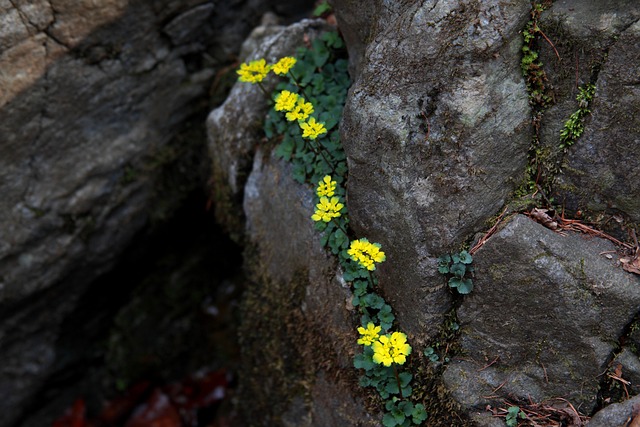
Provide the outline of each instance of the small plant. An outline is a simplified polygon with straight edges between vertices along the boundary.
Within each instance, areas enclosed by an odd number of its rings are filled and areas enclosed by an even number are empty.
[[[449,277],[448,284],[451,288],[455,288],[460,294],[469,294],[473,289],[472,278],[466,277],[468,273],[473,275],[474,269],[472,265],[473,259],[471,255],[465,250],[461,251],[462,252],[451,254],[452,255],[446,254],[438,258],[438,271],[447,277]]]
[[[337,57],[335,52],[343,47],[342,40],[336,32],[329,32],[312,41],[310,49],[299,49],[296,57],[285,57],[270,65],[263,59],[242,64],[238,72],[240,81],[258,85],[275,106],[269,112],[264,125],[265,134],[270,141],[278,143],[274,154],[292,164],[292,176],[297,182],[315,185],[315,210],[310,216],[317,230],[322,233],[321,244],[338,257],[344,280],[353,286],[352,304],[361,314],[360,338],[357,343],[364,346],[364,351],[354,357],[354,366],[365,371],[359,382],[364,387],[374,387],[385,403],[384,427],[419,425],[427,418],[423,404],[410,401],[412,373],[398,371],[398,366],[404,365],[412,350],[403,332],[389,332],[395,319],[391,306],[374,290],[379,281],[374,274],[378,265],[387,259],[379,244],[364,238],[350,240],[344,187],[347,173],[346,157],[340,143],[338,126],[349,83],[346,59]],[[268,95],[261,82],[272,72],[280,76],[287,76],[289,80],[278,84],[274,96]]]
[[[526,417],[525,413],[517,406],[510,406],[507,410],[506,419],[506,423],[508,427],[516,427],[518,424],[518,419],[525,419]]]
[[[315,8],[313,12],[313,16],[318,17],[319,17],[331,11],[332,9],[327,0],[324,0],[318,4]]]
[[[531,18],[527,23],[524,30],[522,31],[523,39],[521,66],[522,75],[525,79],[530,102],[534,107],[542,109],[548,107],[551,103],[551,98],[546,92],[546,83],[547,79],[542,63],[539,59],[539,55],[536,49],[536,36],[543,34],[538,25],[538,20],[544,9],[543,5],[534,1],[532,7],[530,14]]]
[[[364,346],[364,352],[355,356],[354,365],[358,369],[362,369],[366,372],[360,379],[360,385],[364,387],[374,387],[382,398],[386,400],[385,406],[386,412],[383,418],[384,427],[419,425],[426,419],[426,411],[423,404],[415,404],[408,399],[412,392],[410,384],[413,375],[408,372],[398,372],[398,366],[404,365],[413,348],[406,342],[407,337],[403,332],[380,334],[382,328],[369,322],[366,328],[362,327],[357,329],[361,336],[357,343]]]
[[[423,354],[433,363],[435,363],[439,361],[439,357],[434,348],[430,346],[423,351]]]
[[[574,144],[584,131],[584,125],[583,120],[590,112],[589,105],[593,98],[595,91],[595,85],[589,83],[584,85],[579,88],[579,92],[576,98],[579,106],[578,110],[571,114],[560,134],[560,148],[566,148]]]

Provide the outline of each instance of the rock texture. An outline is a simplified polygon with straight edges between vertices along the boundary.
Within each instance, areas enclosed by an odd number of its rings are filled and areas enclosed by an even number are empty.
[[[557,166],[550,165],[546,167],[562,171],[557,177],[556,187],[557,197],[570,209],[622,213],[636,223],[640,218],[640,208],[637,204],[638,170],[637,156],[628,155],[628,151],[639,144],[636,120],[639,108],[638,75],[638,54],[640,6],[634,1],[622,2],[606,1],[588,4],[576,9],[574,2],[558,1],[540,16],[540,26],[553,44],[541,41],[538,47],[548,81],[547,85],[554,104],[545,112],[541,122],[540,143],[550,151],[559,145],[561,131],[566,121],[578,107],[576,96],[580,85],[592,82],[596,87],[594,99],[590,106],[592,114],[585,119],[585,131],[581,138],[561,156]]]
[[[236,239],[241,239],[244,232],[243,218],[237,213],[242,211],[242,202],[245,183],[252,164],[256,145],[264,140],[263,122],[268,109],[268,103],[264,94],[257,85],[243,84],[236,84],[222,106],[212,111],[207,119],[207,128],[209,143],[209,151],[212,161],[212,176],[218,221],[225,226]],[[244,62],[264,58],[271,63],[283,56],[293,55],[298,47],[304,46],[304,37],[314,37],[326,27],[323,21],[311,21],[307,20],[287,27],[265,25],[256,28],[244,43],[240,60]],[[266,79],[263,85],[267,91],[273,91],[278,79]]]
[[[349,208],[351,223],[357,234],[381,243],[387,254],[387,261],[380,269],[380,279],[385,292],[398,312],[401,327],[419,339],[432,336],[442,321],[442,316],[450,307],[450,291],[438,286],[442,283],[435,270],[435,258],[463,243],[500,209],[523,173],[530,136],[528,100],[519,66],[521,41],[518,34],[527,18],[530,5],[524,2],[429,1],[411,5],[337,0],[337,18],[342,25],[356,75],[344,112],[342,138],[349,161]],[[367,17],[374,17],[374,23],[367,23]]]
[[[640,303],[640,279],[623,271],[614,259],[608,259],[602,254],[614,249],[608,241],[590,238],[580,234],[560,235],[523,216],[516,216],[476,254],[476,286],[472,294],[464,300],[458,312],[462,332],[461,343],[464,356],[448,367],[444,377],[457,400],[468,409],[479,409],[505,398],[539,401],[560,396],[566,398],[586,414],[595,408],[597,394],[602,380],[601,375],[612,358],[619,339],[638,311]],[[502,384],[499,392],[493,392]],[[482,369],[493,361],[492,366]]]
[[[158,205],[151,206],[159,189],[168,197],[166,189],[158,186],[161,169],[190,150],[202,150],[203,141],[183,139],[186,120],[207,108],[207,94],[216,73],[232,61],[246,35],[268,8],[294,12],[309,2],[277,2],[267,5],[257,0],[223,2],[193,0],[148,2],[116,0],[85,1],[17,1],[0,0],[0,193],[0,361],[0,392],[1,427],[12,424],[59,356],[55,347],[60,325],[90,281],[109,268],[133,235],[142,228],[152,213],[163,215]],[[186,173],[200,181],[198,162]]]
[[[336,260],[320,246],[320,236],[313,226],[313,189],[293,182],[289,165],[273,155],[269,146],[264,146],[262,122],[268,108],[265,96],[258,88],[245,83],[237,83],[224,104],[210,114],[207,123],[214,181],[218,184],[218,218],[246,244],[245,266],[252,282],[245,292],[240,333],[243,373],[240,379],[240,396],[253,404],[244,407],[243,411],[248,420],[259,425],[316,426],[377,425],[377,419],[366,412],[354,386],[358,379],[351,363],[356,348],[355,315],[350,304],[352,294],[338,273]],[[295,54],[296,49],[328,28],[323,21],[305,20],[287,27],[258,27],[245,43],[243,60],[265,58],[271,62],[283,56]],[[243,218],[234,217],[237,208],[242,210]],[[275,84],[274,80],[265,82],[268,90]]]

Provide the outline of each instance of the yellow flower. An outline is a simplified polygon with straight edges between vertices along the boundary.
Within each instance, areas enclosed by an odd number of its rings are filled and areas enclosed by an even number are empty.
[[[380,244],[376,243],[371,243],[365,238],[361,239],[350,242],[350,247],[347,252],[353,260],[359,263],[364,268],[370,271],[375,270],[375,263],[379,263],[385,261],[386,257],[384,252],[380,250]]]
[[[340,210],[345,206],[341,203],[339,203],[339,197],[332,197],[330,200],[326,197],[321,197],[319,202],[316,206],[316,210],[314,214],[311,218],[315,221],[320,221],[329,222],[333,218],[341,217]]]
[[[318,186],[316,190],[316,194],[320,197],[324,196],[331,197],[333,196],[338,182],[332,180],[330,175],[326,175],[318,184]]]
[[[320,135],[326,133],[327,131],[323,123],[316,123],[315,117],[311,117],[307,122],[303,122],[299,124],[300,127],[303,131],[302,137],[307,137],[314,140]]]
[[[303,120],[307,119],[314,111],[314,107],[310,102],[306,102],[303,97],[299,97],[296,106],[289,110],[290,111],[286,114],[286,118],[288,121]]]
[[[296,58],[292,57],[282,57],[273,67],[273,71],[278,75],[284,75],[294,66],[296,62]]]
[[[278,94],[275,99],[275,107],[274,107],[276,111],[290,111],[294,108],[297,101],[300,95],[291,92],[287,90],[284,90]]]
[[[371,346],[374,353],[372,360],[376,363],[382,364],[388,367],[393,363],[401,365],[406,362],[406,358],[411,352],[411,346],[406,343],[406,335],[401,332],[395,332],[390,335],[381,335],[378,340],[374,342]]]
[[[264,79],[271,69],[271,66],[267,65],[265,59],[260,59],[258,60],[250,61],[248,64],[246,63],[241,64],[240,68],[236,73],[240,76],[238,80],[242,82],[255,83],[259,83]]]
[[[357,329],[361,336],[362,337],[358,339],[357,343],[369,346],[373,344],[373,342],[377,341],[379,337],[379,333],[381,330],[381,326],[375,326],[373,323],[369,322],[366,329],[362,327],[358,327]]]

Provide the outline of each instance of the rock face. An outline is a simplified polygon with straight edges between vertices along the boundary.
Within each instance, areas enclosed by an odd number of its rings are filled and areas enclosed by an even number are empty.
[[[0,395],[7,397],[0,402],[1,426],[12,425],[59,355],[55,347],[59,326],[89,282],[108,268],[136,232],[147,222],[162,167],[190,150],[203,150],[202,137],[189,145],[181,139],[187,119],[203,111],[214,74],[231,62],[247,33],[269,7],[283,12],[300,10],[306,2],[277,2],[268,6],[257,0],[224,2],[191,0],[142,2],[118,0],[84,1],[0,1],[0,169],[0,326]],[[188,171],[197,182],[203,178],[197,166]]]
[[[635,147],[637,28],[637,4],[602,2],[578,9],[570,2],[556,1],[539,18],[539,26],[553,39],[562,58],[576,58],[581,65],[576,71],[567,59],[554,64],[555,52],[550,44],[539,46],[555,105],[544,113],[539,128],[531,126],[533,111],[521,71],[522,31],[531,17],[531,4],[523,1],[428,1],[417,4],[336,0],[332,3],[350,54],[350,69],[353,81],[341,124],[341,139],[348,157],[347,209],[355,234],[381,243],[388,258],[377,270],[383,294],[395,309],[400,329],[408,332],[415,349],[435,338],[447,313],[459,305],[460,339],[461,356],[448,365],[441,380],[465,413],[478,425],[502,425],[484,407],[507,398],[541,400],[562,395],[587,414],[597,407],[597,398],[605,385],[600,376],[611,361],[623,362],[630,376],[638,374],[633,347],[617,348],[626,338],[640,302],[639,281],[601,253],[615,250],[609,241],[556,233],[518,214],[476,254],[477,269],[473,294],[456,300],[437,272],[436,257],[461,248],[509,203],[533,161],[533,150],[553,145],[564,175],[555,174],[556,194],[575,207],[614,208],[634,221],[637,185],[636,155],[621,167],[622,146]],[[257,396],[258,410],[282,424],[314,425],[314,414],[341,414],[332,401],[313,391],[329,382],[354,412],[353,420],[336,415],[330,422],[356,425],[364,420],[356,393],[342,382],[332,382],[332,371],[348,377],[350,343],[344,301],[350,294],[333,279],[334,267],[311,242],[318,238],[309,228],[310,196],[286,176],[287,167],[274,160],[267,146],[255,152],[254,146],[262,138],[261,121],[267,108],[257,87],[236,86],[224,106],[210,113],[208,126],[215,181],[219,186],[220,218],[252,248],[246,261],[256,283],[247,293],[243,339],[247,366],[267,367],[269,382],[261,385],[257,368],[243,385],[243,392]],[[557,149],[557,135],[576,106],[577,83],[596,83],[596,95],[583,137],[566,152]],[[289,47],[277,32],[261,29],[247,44],[247,59],[283,56]],[[320,342],[325,342],[323,362],[307,354]],[[228,211],[243,202],[244,219],[230,218]],[[594,159],[598,159],[593,174],[578,173]],[[622,143],[606,143],[611,128]],[[276,376],[269,360],[277,360],[282,373]],[[304,370],[309,363],[319,366],[320,374]],[[299,40],[300,26],[287,29]],[[321,312],[323,323],[314,323]]]
[[[494,404],[501,399],[482,397],[496,395],[525,401],[530,397],[535,403],[561,395],[588,414],[593,409],[602,379],[601,374],[613,356],[616,343],[636,314],[640,303],[640,280],[616,266],[616,260],[606,258],[602,253],[610,253],[614,248],[609,242],[599,239],[590,239],[581,234],[560,235],[523,216],[517,216],[476,253],[475,262],[477,269],[474,292],[465,299],[458,311],[462,334],[461,340],[463,357],[448,367],[445,378],[455,397],[467,408],[483,409],[489,403]],[[500,392],[493,391],[501,385]]]
[[[434,258],[461,245],[501,208],[523,174],[530,137],[530,112],[525,88],[519,67],[521,40],[518,34],[527,18],[530,5],[520,1],[490,2],[460,1],[446,2],[430,1],[411,6],[389,6],[380,1],[363,2],[340,0],[335,2],[356,74],[344,112],[342,138],[349,161],[349,212],[355,233],[382,243],[389,260],[380,269],[380,282],[397,311],[401,327],[417,337],[429,337],[436,331],[450,305],[450,295],[436,272]]]
[[[313,426],[377,425],[376,418],[368,414],[352,385],[357,382],[356,373],[352,368],[352,358],[356,349],[355,314],[350,304],[351,292],[338,273],[335,259],[323,249],[311,218],[313,211],[313,190],[294,181],[288,164],[275,158],[269,146],[264,146],[262,123],[268,108],[265,96],[257,87],[244,83],[237,83],[224,104],[210,114],[207,123],[214,180],[220,186],[216,190],[217,200],[227,203],[218,207],[219,218],[231,230],[237,233],[246,245],[245,266],[252,282],[245,292],[240,333],[243,373],[240,379],[240,396],[253,404],[243,407],[244,416],[256,425]],[[329,28],[323,21],[305,20],[287,27],[258,27],[244,45],[245,61],[264,57],[270,62],[287,55],[294,55],[297,48]],[[240,202],[244,221],[233,217]],[[275,82],[267,80],[265,86],[269,91]]]
[[[561,132],[570,116],[579,106],[576,100],[579,86],[589,83],[595,84],[595,96],[589,107],[592,115],[585,117],[585,133],[561,156],[557,166],[548,165],[560,172],[556,178],[557,197],[570,211],[581,210],[622,213],[634,223],[640,219],[638,201],[638,157],[626,154],[639,144],[636,116],[638,112],[638,49],[640,6],[637,2],[596,2],[576,9],[571,1],[558,1],[540,16],[540,26],[553,44],[542,41],[538,48],[547,78],[547,85],[554,104],[543,115],[540,130],[540,143],[550,151],[559,145]]]

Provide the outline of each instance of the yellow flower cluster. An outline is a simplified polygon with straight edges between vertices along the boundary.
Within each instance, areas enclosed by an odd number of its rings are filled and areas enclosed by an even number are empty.
[[[309,102],[306,102],[303,97],[299,97],[296,104],[290,108],[286,114],[286,118],[288,121],[303,120],[307,119],[314,111],[313,105]]]
[[[315,140],[319,136],[323,134],[327,133],[327,129],[325,127],[323,123],[316,123],[315,117],[311,117],[307,122],[300,123],[300,127],[303,131],[302,136],[311,139]]]
[[[272,69],[276,75],[285,75],[294,66],[297,60],[293,57],[284,57],[272,65],[267,64],[265,59],[256,60],[241,64],[240,69],[236,71],[239,76],[238,81],[252,83],[260,83]]]
[[[377,341],[375,341],[370,345],[374,353],[372,359],[375,363],[382,364],[388,368],[393,363],[401,365],[406,362],[406,358],[411,352],[412,348],[406,341],[407,338],[405,334],[401,332],[394,332],[390,335],[388,334],[380,336]]]
[[[323,123],[318,123],[314,117],[308,117],[314,112],[314,108],[312,104],[296,93],[293,93],[287,90],[282,90],[275,98],[275,111],[286,111],[286,117],[288,121],[293,121],[297,120],[300,127],[303,132],[302,136],[311,139],[315,139],[320,135],[327,133],[327,130]],[[304,122],[307,118],[308,120]]]
[[[373,323],[369,322],[366,329],[362,327],[358,327],[357,329],[361,336],[362,337],[358,339],[357,343],[362,345],[369,346],[373,344],[374,342],[378,340],[380,331],[381,331],[381,326],[375,326]]]
[[[248,64],[246,63],[241,64],[240,69],[236,72],[239,76],[239,81],[243,82],[254,83],[260,83],[264,79],[271,69],[271,66],[266,63],[265,59],[260,59],[258,60],[250,61]]]
[[[291,111],[295,107],[296,103],[299,99],[299,95],[297,93],[293,93],[287,90],[284,90],[278,94],[275,99],[275,107],[274,107],[276,111]]]
[[[282,57],[277,63],[273,65],[273,69],[274,73],[281,76],[286,74],[295,64],[297,60],[293,57]]]
[[[338,182],[332,180],[331,176],[327,175],[318,183],[318,186],[316,190],[316,194],[320,197],[326,196],[330,197],[334,196],[336,187]]]
[[[385,261],[386,257],[384,252],[380,250],[380,244],[376,243],[371,243],[365,238],[362,239],[351,241],[349,250],[347,252],[352,259],[357,262],[363,267],[370,271],[376,270],[375,263],[379,263]]]
[[[339,202],[339,197],[332,197],[330,200],[326,197],[321,197],[318,204],[316,205],[316,209],[314,214],[311,218],[315,221],[329,222],[332,218],[336,218],[341,216],[340,211],[343,209],[344,205]]]

